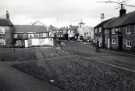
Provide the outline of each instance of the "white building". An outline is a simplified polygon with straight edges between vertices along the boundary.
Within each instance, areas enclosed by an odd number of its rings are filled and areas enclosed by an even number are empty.
[[[89,26],[85,26],[85,23],[81,22],[79,24],[78,30],[79,36],[81,36],[85,39],[90,39],[90,40],[94,39],[94,28],[93,28]]]

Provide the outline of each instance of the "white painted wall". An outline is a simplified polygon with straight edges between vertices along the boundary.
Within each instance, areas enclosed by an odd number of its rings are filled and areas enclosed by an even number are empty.
[[[88,26],[82,26],[78,28],[79,35],[85,37],[83,38],[87,37],[85,38],[90,37],[92,39],[94,39],[94,29],[92,27]]]
[[[46,38],[42,39],[28,39],[30,40],[26,41],[26,44],[25,44],[27,48],[27,43],[29,47],[32,46],[43,46],[47,45],[52,46],[54,45],[54,41],[53,38]]]
[[[71,38],[72,37],[74,37],[75,33],[73,31],[69,30],[68,32],[68,36]]]

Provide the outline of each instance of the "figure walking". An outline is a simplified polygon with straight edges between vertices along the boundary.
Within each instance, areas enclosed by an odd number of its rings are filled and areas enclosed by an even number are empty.
[[[101,51],[99,49],[99,41],[97,39],[96,46],[96,52],[97,52]]]

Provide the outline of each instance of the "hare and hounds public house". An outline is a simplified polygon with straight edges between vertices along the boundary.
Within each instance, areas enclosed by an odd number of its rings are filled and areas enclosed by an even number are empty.
[[[12,25],[14,24],[10,21],[10,17],[8,11],[6,11],[6,18],[0,18],[0,46],[3,47],[24,47],[39,46],[53,46],[54,44],[53,39],[54,38],[50,36],[50,32],[47,31],[47,28],[43,25],[36,25],[36,23],[32,25]]]
[[[95,40],[99,41],[99,43],[100,47],[105,48],[113,49],[124,50],[130,50],[135,51],[135,10],[134,12],[126,13],[126,9],[122,8],[121,10],[120,8],[120,13],[119,17],[115,17],[104,21],[99,24],[96,27],[95,25],[94,32],[94,36]]]

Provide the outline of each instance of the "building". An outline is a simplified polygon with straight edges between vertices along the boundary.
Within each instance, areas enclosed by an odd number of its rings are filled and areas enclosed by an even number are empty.
[[[12,33],[14,32],[14,28],[13,25],[10,20],[9,17],[8,11],[6,11],[6,18],[0,18],[0,46],[5,47],[12,47],[13,45],[13,37],[12,39],[13,35]]]
[[[94,31],[95,39],[96,37],[98,41],[99,40],[102,38],[102,41],[100,42],[104,48],[105,47],[111,49],[126,50],[130,50],[134,51],[135,49],[135,11],[133,12],[127,13],[126,15],[126,11],[123,7],[120,11],[120,13],[119,17],[112,18],[102,22],[97,26],[95,27]],[[102,35],[100,39],[99,36],[99,35]]]
[[[50,36],[50,32],[48,30],[47,32],[47,27],[42,24],[41,22],[37,21],[35,22],[31,25],[13,25],[11,21],[10,20],[10,16],[7,10],[6,13],[6,18],[0,18],[0,46],[5,47],[25,47],[40,46],[52,46],[54,45],[54,41],[52,36]]]
[[[69,25],[68,32],[67,31],[68,35],[68,38],[71,40],[77,40],[79,35],[78,30],[77,32],[78,26],[73,25]]]
[[[108,22],[108,21],[112,19],[107,19],[109,20],[106,20],[100,23],[94,27],[94,39],[97,41],[99,41],[99,47],[105,48],[106,46],[105,42],[105,37],[107,38],[108,36],[109,38],[109,34],[110,33],[106,34],[106,37],[105,34],[106,33],[105,30],[104,24]],[[108,32],[108,31],[107,30],[107,32]]]
[[[79,26],[77,30],[79,34],[79,37],[83,37],[81,38],[86,39],[93,40],[94,38],[94,29],[92,27],[84,25],[86,24],[82,22],[81,23],[80,21]]]
[[[53,37],[50,37],[49,35],[49,31],[48,33],[47,28],[41,25],[14,25],[15,29],[14,34],[13,32],[14,37],[13,35],[14,42],[16,47],[24,47],[39,46],[43,46],[48,45],[53,46]]]

